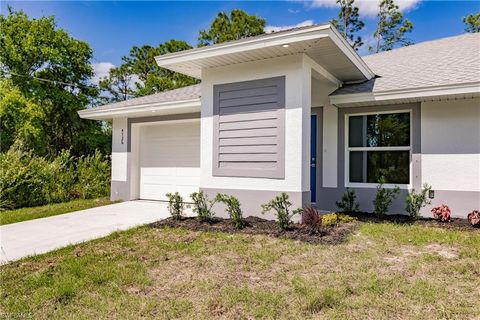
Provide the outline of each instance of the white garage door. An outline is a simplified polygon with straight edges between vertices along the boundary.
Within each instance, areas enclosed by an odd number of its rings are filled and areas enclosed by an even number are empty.
[[[198,191],[199,187],[200,173],[200,121],[191,121],[187,122],[173,122],[161,124],[144,125],[140,129],[140,155],[139,159],[140,175],[140,198],[154,200],[167,200],[165,194],[169,192],[179,192],[186,201],[190,201],[189,195],[193,192]]]

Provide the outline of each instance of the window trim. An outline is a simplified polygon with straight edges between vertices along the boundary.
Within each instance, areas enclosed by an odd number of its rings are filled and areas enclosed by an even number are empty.
[[[413,171],[412,161],[413,127],[413,109],[399,109],[397,110],[393,110],[369,112],[353,112],[345,114],[344,125],[344,186],[351,188],[376,188],[379,183],[359,182],[350,182],[349,177],[350,171],[349,169],[350,159],[349,155],[350,151],[409,151],[409,184],[384,184],[384,188],[393,188],[397,186],[401,189],[412,189]],[[352,116],[360,116],[380,114],[394,114],[397,113],[409,113],[410,117],[410,145],[406,147],[405,146],[391,147],[349,147],[349,118]]]

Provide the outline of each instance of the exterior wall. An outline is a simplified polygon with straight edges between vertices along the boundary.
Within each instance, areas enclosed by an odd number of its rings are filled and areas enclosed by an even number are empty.
[[[332,211],[337,210],[335,202],[338,201],[346,190],[345,175],[345,115],[349,114],[386,111],[405,110],[411,110],[412,114],[412,159],[416,159],[420,153],[421,147],[421,127],[420,104],[403,104],[397,105],[366,107],[338,108],[338,116],[335,125],[331,125],[332,117],[325,117],[326,113],[325,108],[321,111],[322,117],[317,117],[317,130],[323,135],[323,139],[317,138],[317,141],[322,141],[322,145],[317,145],[317,150],[323,150],[323,154],[318,156],[323,168],[322,172],[323,176],[317,171],[317,205],[319,209]],[[361,211],[373,211],[373,200],[375,196],[376,190],[375,186],[364,186],[355,188]],[[325,141],[337,138],[337,142],[336,159],[338,164],[334,173],[335,177],[333,182],[332,172],[329,170],[330,164],[325,159],[325,155],[328,150],[325,145]],[[393,202],[390,212],[394,213],[405,213],[404,206],[404,200],[409,189],[401,189],[399,197]],[[411,183],[410,188],[419,184],[419,177],[414,174],[419,171],[420,163],[413,161],[410,168],[411,176]],[[325,174],[329,174],[329,179],[325,179]],[[320,186],[318,181],[323,181]],[[333,144],[330,143],[330,149]],[[334,162],[331,158],[330,162]]]
[[[111,200],[130,200],[130,184],[129,179],[131,154],[128,149],[128,135],[129,131],[128,120],[127,118],[119,118],[113,119],[112,130],[112,159],[111,157],[112,165],[111,188]]]
[[[324,175],[329,169],[324,158],[325,154],[325,135],[329,135],[332,126],[328,124],[325,108],[313,109],[317,115],[318,145],[316,150],[324,150],[323,155],[318,153],[317,158],[324,168],[323,173],[317,170],[317,205],[320,209],[329,210],[337,210],[335,202],[339,200],[345,190],[345,114],[397,110],[412,110],[412,137],[411,182],[407,189],[401,189],[400,194],[391,207],[391,213],[405,213],[404,206],[405,197],[410,189],[419,190],[424,183],[431,185],[434,192],[434,197],[431,205],[425,207],[421,213],[425,216],[431,216],[430,209],[443,203],[448,204],[452,210],[452,216],[465,218],[467,213],[480,207],[480,99],[466,99],[447,101],[368,107],[338,108],[338,167],[336,172],[338,187],[331,187],[326,184]],[[376,191],[374,187],[355,188],[360,205],[360,209],[366,211],[373,211],[373,201]]]
[[[435,192],[433,202],[424,210],[427,215],[431,207],[445,203],[451,208],[453,216],[457,216],[465,218],[467,213],[475,209],[480,209],[480,99],[470,99],[422,103],[422,148],[421,163],[422,181],[429,184]]]
[[[311,68],[305,61],[302,54],[291,56],[214,68],[207,68],[202,71],[201,160],[201,172],[200,187],[208,193],[212,190],[220,190],[227,193],[239,195],[242,204],[250,203],[252,206],[247,215],[259,215],[261,210],[260,205],[265,202],[263,198],[251,198],[249,191],[272,195],[282,192],[300,194],[309,193],[310,187],[309,169],[310,119],[311,97]],[[213,85],[277,77],[285,76],[285,174],[283,179],[267,178],[223,177],[214,176],[212,171],[213,165],[213,133],[214,129],[213,112]],[[295,196],[293,200],[294,206],[302,207],[305,197],[301,196]]]

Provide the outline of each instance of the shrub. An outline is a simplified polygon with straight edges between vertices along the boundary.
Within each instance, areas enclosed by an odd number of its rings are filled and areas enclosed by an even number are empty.
[[[421,208],[422,208],[431,203],[427,196],[431,188],[428,184],[424,184],[422,190],[418,193],[413,189],[407,195],[406,200],[406,205],[405,209],[409,214],[412,219],[416,219],[419,215]]]
[[[227,208],[226,209],[235,228],[240,229],[244,228],[246,224],[246,223],[243,217],[242,212],[239,201],[236,197],[226,194],[217,194],[215,200],[217,201],[225,204]]]
[[[311,231],[315,231],[319,229],[322,225],[322,217],[318,211],[312,206],[305,206],[304,211],[303,209],[301,223],[309,228],[310,228]]]
[[[341,200],[336,202],[337,207],[342,211],[345,212],[349,213],[357,211],[359,211],[359,204],[356,198],[355,190],[350,188],[347,188],[345,192],[342,196]]]
[[[179,220],[182,217],[183,211],[185,207],[182,196],[177,192],[173,193],[175,194],[169,193],[167,193],[166,196],[168,199],[168,209],[173,219]]]
[[[325,226],[334,226],[343,223],[348,223],[356,221],[356,218],[350,216],[345,214],[330,213],[322,216],[322,225]]]
[[[466,216],[468,217],[467,218],[470,222],[472,226],[480,226],[480,211],[478,210],[474,210]]]
[[[198,214],[197,215],[200,221],[211,221],[215,214],[212,210],[211,210],[216,201],[216,199],[210,200],[208,198],[202,191],[199,192],[195,192],[190,195],[191,198],[193,202],[193,211]]]
[[[445,222],[450,221],[451,217],[451,211],[449,207],[447,205],[443,204],[440,206],[439,206],[432,208],[431,212],[432,212],[434,218],[437,219],[442,220],[440,221]]]
[[[109,192],[110,180],[110,165],[108,160],[102,158],[99,152],[92,156],[78,159],[74,158],[69,151],[63,151],[56,156],[49,159],[37,156],[30,152],[26,152],[19,149],[11,148],[6,152],[0,154],[0,203],[7,203],[10,209],[15,209],[21,207],[28,207],[68,201],[77,198],[89,198],[106,196]]]
[[[75,186],[75,190],[78,194],[80,198],[85,199],[102,196],[107,196],[110,188],[109,181],[110,183],[110,166],[107,160],[105,160],[101,153],[97,150],[95,154],[79,158],[77,164],[77,176],[78,174],[77,182]]]
[[[398,195],[400,190],[398,186],[392,189],[387,189],[383,187],[385,180],[382,176],[379,180],[379,185],[377,186],[377,190],[375,198],[373,201],[375,214],[379,217],[385,215],[388,211],[393,201]]]
[[[262,214],[268,213],[272,210],[274,210],[277,218],[277,222],[280,228],[284,230],[288,229],[292,222],[291,220],[294,215],[302,212],[302,208],[298,208],[292,211],[291,212],[289,208],[291,207],[292,203],[288,200],[289,196],[285,193],[281,193],[281,195],[277,196],[273,199],[267,203],[261,205],[262,209]]]

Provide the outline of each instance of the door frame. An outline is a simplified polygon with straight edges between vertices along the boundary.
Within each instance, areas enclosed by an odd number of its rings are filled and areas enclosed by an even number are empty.
[[[317,114],[311,114],[310,129],[310,170],[310,199],[311,203],[316,203],[317,181],[317,165],[318,161],[317,156],[318,152],[317,150],[318,146],[317,137],[317,129],[318,118]]]

